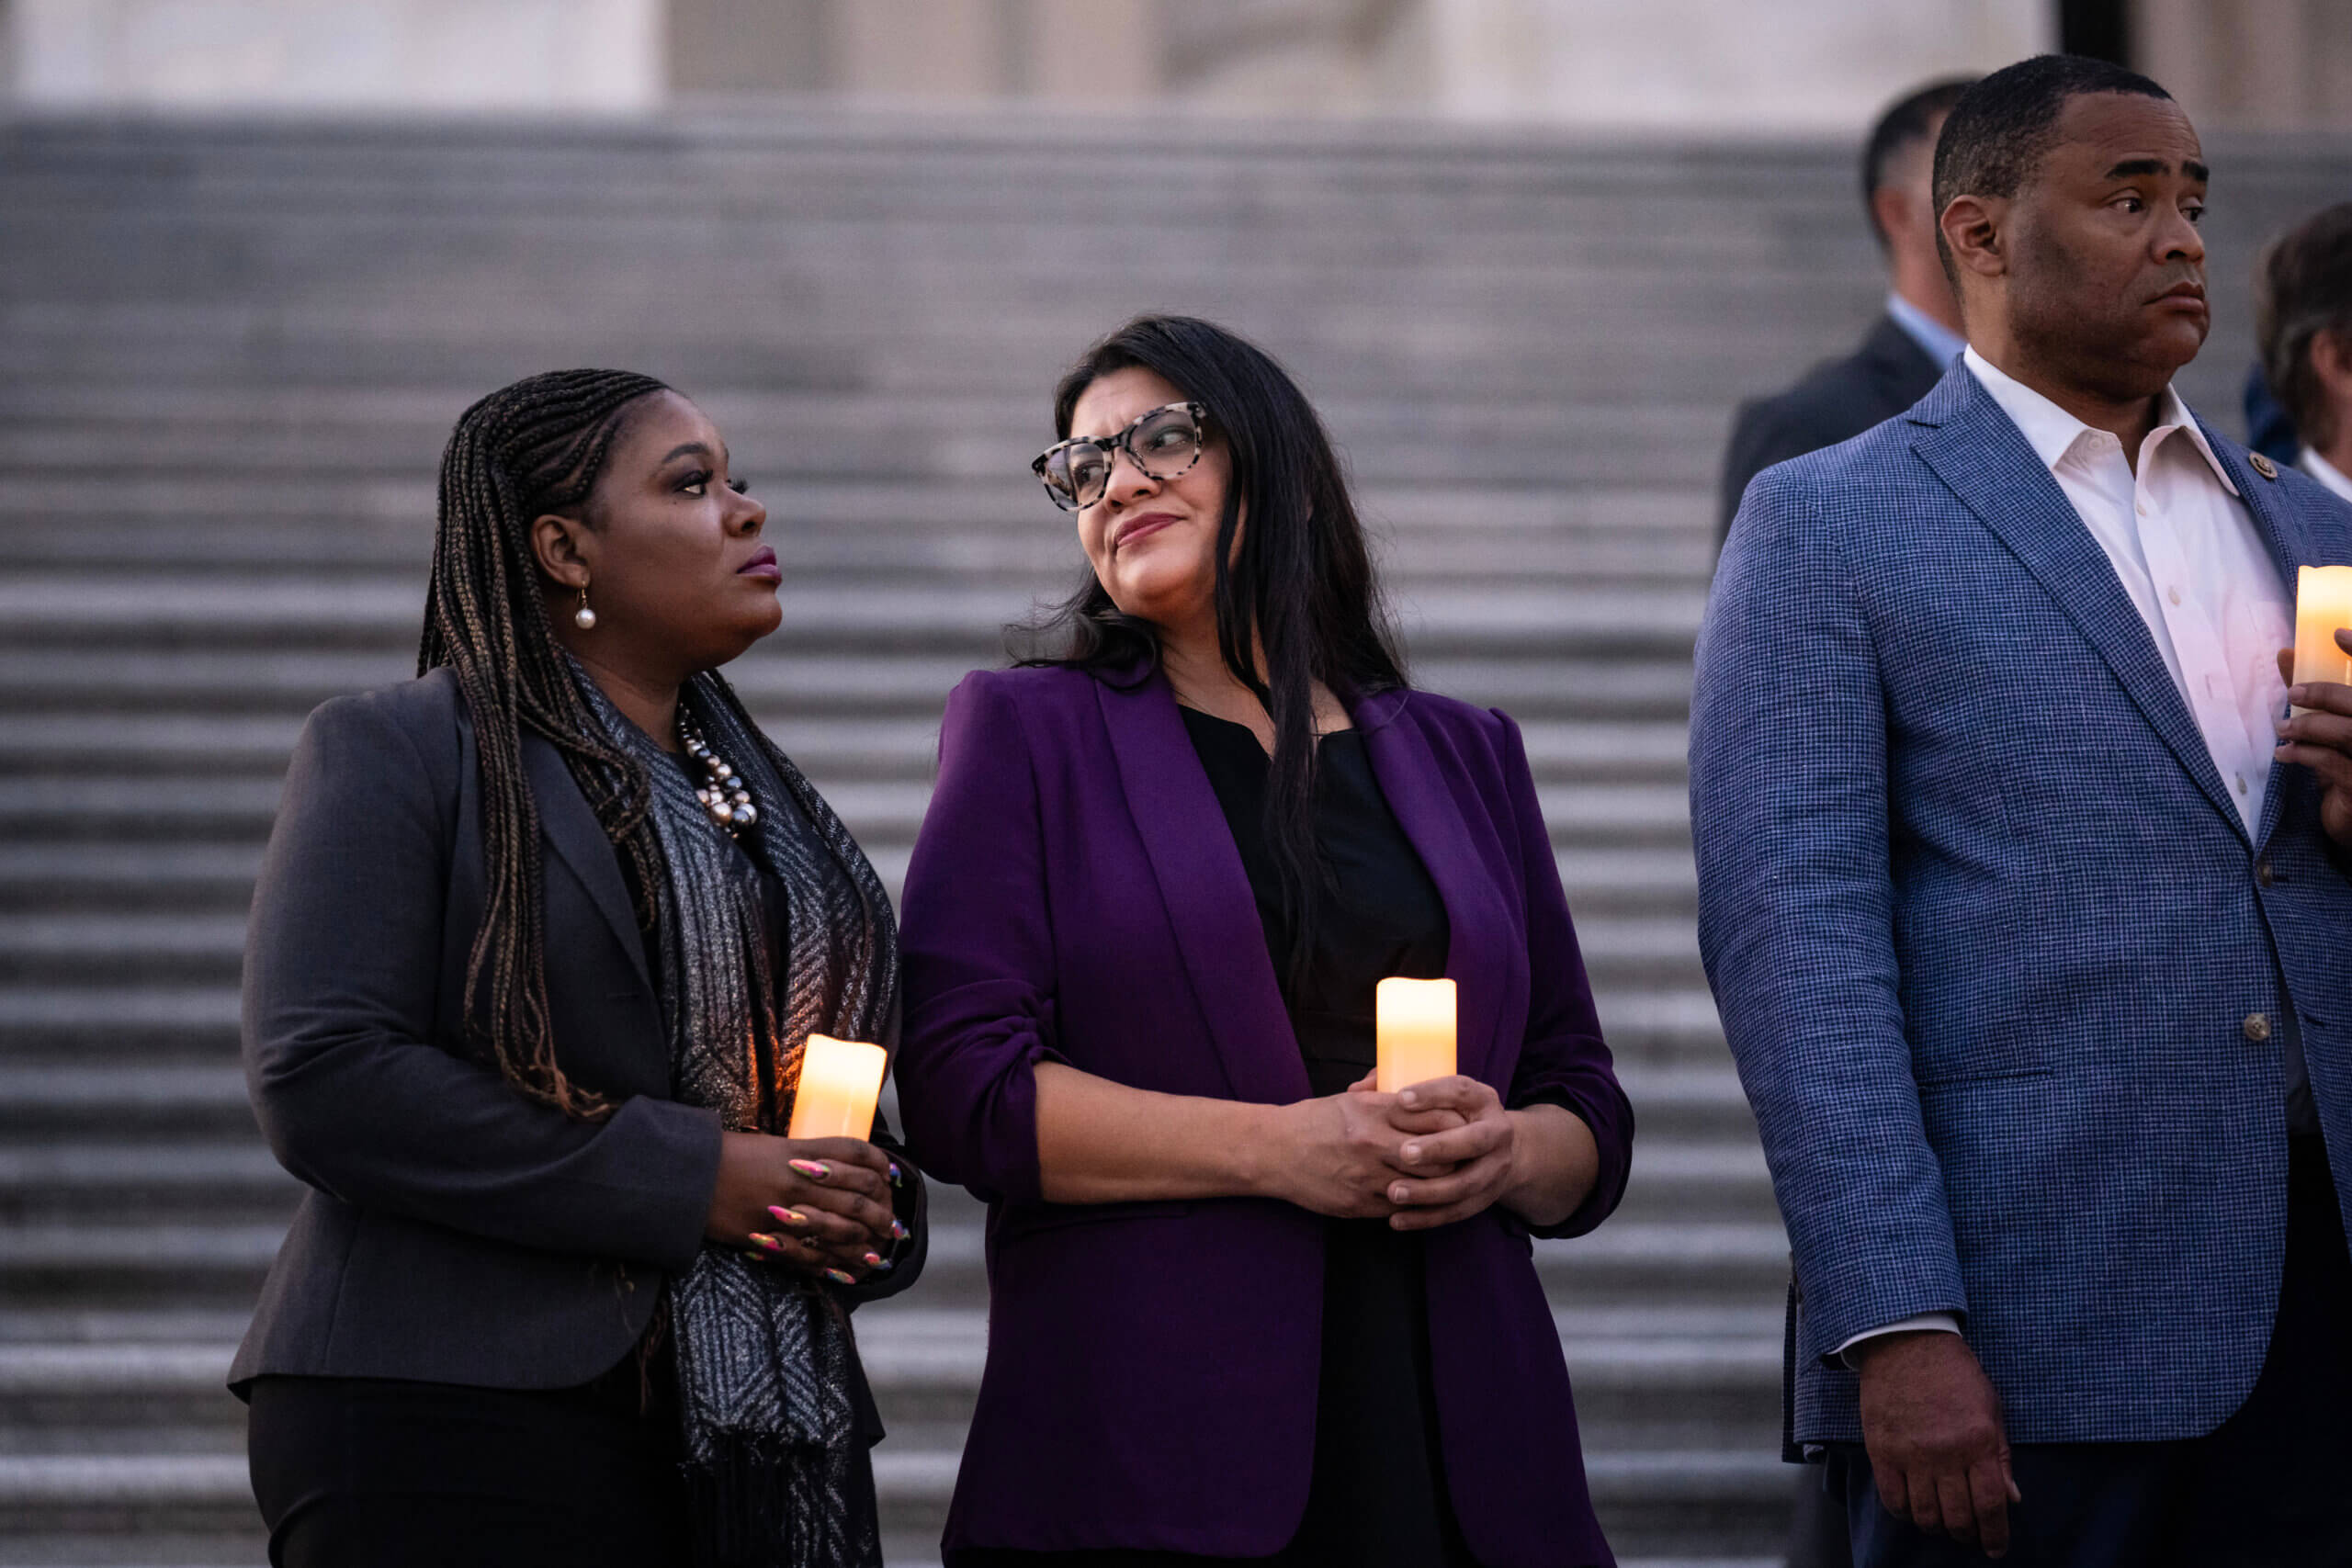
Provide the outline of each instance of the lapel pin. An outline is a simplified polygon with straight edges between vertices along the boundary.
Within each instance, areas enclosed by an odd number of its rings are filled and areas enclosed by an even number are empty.
[[[2249,453],[2249,460],[2256,472],[2267,480],[2275,480],[2278,476],[2278,469],[2272,459],[2259,452]]]

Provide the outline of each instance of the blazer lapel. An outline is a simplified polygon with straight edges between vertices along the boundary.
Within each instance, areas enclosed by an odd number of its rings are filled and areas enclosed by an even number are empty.
[[[1355,716],[1375,778],[1395,817],[1437,886],[1447,913],[1450,935],[1445,974],[1457,985],[1457,1070],[1476,1078],[1497,1058],[1503,998],[1513,993],[1510,965],[1526,961],[1524,930],[1512,919],[1494,868],[1482,857],[1448,777],[1467,777],[1461,764],[1442,765],[1425,730],[1409,711],[1407,693],[1389,693],[1369,699],[1357,708]]]
[[[2209,428],[2204,428],[2207,441],[2239,492],[2269,548],[2291,606],[2298,590],[2300,566],[2327,564],[2301,520],[2279,504],[2278,484],[2258,478],[2233,447]],[[2272,761],[2262,818],[2252,840],[2258,848],[2266,843],[2279,817],[2287,792],[2287,765]]]
[[[1279,989],[1248,879],[1225,818],[1163,677],[1157,673],[1124,688],[1097,681],[1095,689],[1132,817],[1146,851],[1188,976],[1235,1095],[1246,1100],[1283,1105],[1308,1098],[1312,1090]]]
[[[2043,585],[2113,672],[2132,701],[2213,804],[2242,834],[2246,831],[2190,713],[2142,616],[2124,590],[2108,557],[2020,432],[1971,375],[1955,371],[1933,403],[1914,419],[1928,426],[1912,445],[1923,460]]]
[[[616,852],[555,746],[538,735],[526,731],[522,739],[523,760],[544,837],[579,880],[614,931],[639,980],[651,988],[643,944]]]

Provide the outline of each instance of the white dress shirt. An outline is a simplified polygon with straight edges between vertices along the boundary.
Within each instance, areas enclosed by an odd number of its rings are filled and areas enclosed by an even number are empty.
[[[2297,466],[2338,497],[2352,502],[2352,477],[2348,477],[2312,448],[2304,447]]]
[[[2254,518],[2176,391],[2166,389],[2158,406],[2156,425],[2142,442],[2135,473],[2113,434],[2094,428],[1994,366],[1970,346],[1962,361],[2021,432],[2101,547],[2145,624],[2251,836],[2258,829],[2277,740],[2273,724],[2285,711],[2284,684],[2277,670],[2277,652],[2293,642],[2293,602]],[[1868,1331],[1838,1346],[1841,1355],[1864,1339],[1904,1330],[1959,1331],[1953,1315],[1932,1313]]]
[[[2142,442],[2136,475],[2111,433],[2096,430],[1991,365],[1972,347],[1962,360],[2025,435],[2106,553],[2147,626],[2251,835],[2259,823],[2285,697],[2276,655],[2293,641],[2293,601],[2258,526],[2175,390],[2163,393],[2156,427]]]

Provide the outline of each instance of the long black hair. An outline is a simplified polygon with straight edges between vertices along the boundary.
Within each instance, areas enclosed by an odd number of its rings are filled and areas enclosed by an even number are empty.
[[[1302,978],[1325,877],[1313,844],[1312,805],[1316,767],[1312,687],[1318,682],[1350,705],[1408,682],[1362,526],[1333,446],[1316,412],[1289,375],[1267,354],[1223,327],[1192,317],[1146,314],[1125,324],[1092,346],[1060,380],[1053,400],[1057,436],[1068,437],[1077,401],[1096,379],[1119,370],[1137,367],[1156,374],[1206,409],[1209,439],[1226,444],[1231,471],[1216,541],[1214,602],[1221,658],[1227,671],[1263,703],[1275,732],[1265,807],[1265,840],[1292,921],[1295,941],[1284,964],[1293,982]],[[1121,614],[1091,570],[1076,592],[1040,620],[1015,630],[1018,662],[1073,667],[1104,674],[1156,663],[1160,647],[1155,626]]]
[[[610,1111],[602,1098],[570,1083],[556,1064],[545,979],[544,910],[538,818],[520,754],[526,727],[556,744],[639,890],[659,886],[662,863],[647,818],[650,787],[641,768],[606,739],[576,685],[549,623],[530,534],[536,517],[585,505],[633,404],[667,388],[661,381],[630,372],[585,369],[536,375],[484,397],[461,414],[445,452],[440,474],[438,522],[418,666],[420,674],[446,664],[453,670],[473,722],[481,775],[487,888],[485,914],[469,953],[464,1010],[469,1029],[505,1078],[531,1097],[587,1119]],[[650,897],[639,897],[639,926],[652,921]]]

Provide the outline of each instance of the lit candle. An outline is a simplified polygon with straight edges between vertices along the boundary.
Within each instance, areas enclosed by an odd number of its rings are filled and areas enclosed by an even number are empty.
[[[2352,684],[2352,658],[2336,644],[2334,635],[2338,628],[2352,627],[2352,566],[2302,567],[2299,570],[2294,671],[2296,683],[2320,682]]]
[[[786,1136],[796,1139],[850,1138],[863,1141],[870,1138],[877,1100],[888,1057],[881,1046],[811,1034],[803,1056]]]
[[[1411,1085],[1454,1075],[1456,1068],[1456,985],[1453,979],[1426,980],[1395,977],[1380,980],[1375,988],[1377,1055],[1375,1088],[1388,1094]]]

